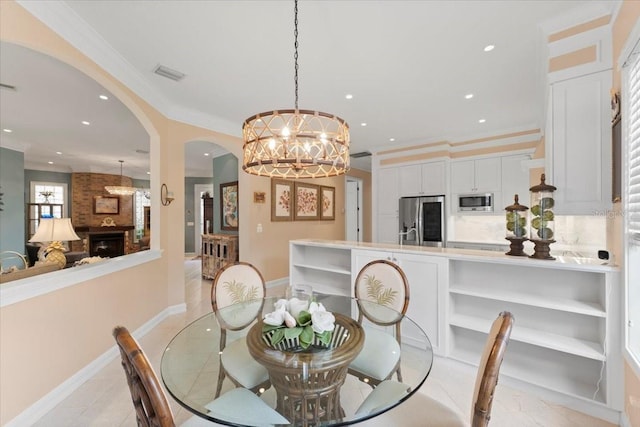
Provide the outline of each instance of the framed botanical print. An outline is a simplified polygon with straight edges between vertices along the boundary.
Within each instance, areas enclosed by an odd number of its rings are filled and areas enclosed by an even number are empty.
[[[325,220],[335,220],[335,187],[321,186],[320,189],[320,219]]]
[[[120,200],[118,196],[94,196],[94,214],[119,214],[119,202]]]
[[[293,194],[294,186],[293,182],[279,179],[271,179],[271,221],[292,221],[293,217]]]
[[[220,184],[220,198],[221,220],[221,230],[238,231],[238,181]]]
[[[295,187],[294,220],[316,220],[320,218],[319,209],[320,186],[312,184],[307,184],[297,181],[299,182],[295,182]]]

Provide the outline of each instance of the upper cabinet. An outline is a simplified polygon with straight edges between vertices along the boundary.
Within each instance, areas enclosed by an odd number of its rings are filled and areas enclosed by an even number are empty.
[[[446,182],[445,161],[438,161],[421,164],[417,164],[400,167],[399,170],[400,197],[418,196],[441,195],[446,194]]]
[[[611,137],[609,92],[612,84],[611,70],[604,71],[557,82],[551,85],[550,110],[551,119],[547,126],[546,150],[553,155],[547,157],[547,183],[557,187],[555,212],[559,214],[584,215],[611,208]]]
[[[474,160],[456,161],[451,162],[451,192],[454,194],[493,192],[500,191],[501,187],[501,161],[500,157],[494,157]]]

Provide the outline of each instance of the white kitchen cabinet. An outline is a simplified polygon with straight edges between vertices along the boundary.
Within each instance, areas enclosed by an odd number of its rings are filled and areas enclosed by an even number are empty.
[[[546,139],[547,153],[546,182],[557,187],[555,194],[555,214],[592,215],[597,211],[604,211],[611,208],[611,185],[612,173],[610,107],[611,70],[607,70],[554,83],[551,87],[551,120],[548,126],[549,131]]]
[[[529,160],[531,156],[525,155],[514,155],[512,156],[505,156],[501,158],[501,166],[502,170],[501,185],[502,201],[496,199],[496,207],[495,212],[503,212],[505,207],[514,204],[514,195],[518,193],[519,199],[519,203],[528,207],[530,198],[529,189],[530,188],[529,169],[522,162]]]
[[[399,183],[400,197],[420,196],[441,195],[446,194],[446,166],[445,161],[438,161],[419,164],[409,165],[399,168]]]
[[[452,161],[450,167],[450,171],[451,193],[458,194],[492,192],[499,192],[501,189],[501,161],[500,157],[478,159],[459,161]]]
[[[390,167],[388,168],[382,168],[378,170],[377,179],[377,188],[376,192],[377,204],[376,233],[376,241],[380,243],[398,243],[399,221],[398,211],[399,209],[399,167]]]
[[[368,262],[381,259],[385,259],[398,265],[404,272],[408,280],[410,301],[407,311],[407,316],[418,324],[426,333],[433,347],[436,354],[441,354],[441,337],[444,333],[439,329],[444,327],[444,323],[439,320],[439,308],[446,301],[447,265],[447,260],[439,257],[432,257],[424,255],[382,251],[360,250],[352,250],[352,257],[353,272],[351,277],[354,284],[358,273]],[[404,333],[406,338],[411,339],[410,332]],[[420,342],[417,336],[415,342]]]

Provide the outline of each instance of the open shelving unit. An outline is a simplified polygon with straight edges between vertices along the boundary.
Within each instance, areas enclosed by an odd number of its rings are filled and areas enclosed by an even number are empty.
[[[477,366],[491,324],[500,311],[506,310],[512,312],[516,319],[501,374],[538,387],[618,409],[621,405],[619,363],[612,362],[621,339],[617,329],[618,315],[614,272],[572,269],[545,268],[545,265],[525,266],[456,259],[449,264],[448,351],[449,357]]]
[[[351,296],[351,248],[337,247],[328,247],[324,245],[315,246],[308,243],[300,244],[293,241],[290,245],[290,284],[309,284],[316,293],[331,294]]]

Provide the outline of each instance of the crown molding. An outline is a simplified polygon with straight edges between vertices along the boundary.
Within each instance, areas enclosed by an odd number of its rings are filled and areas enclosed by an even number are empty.
[[[137,70],[98,33],[72,9],[64,1],[58,0],[37,1],[29,0],[16,0],[21,6],[99,66],[156,109],[167,118],[234,136],[241,136],[241,125],[222,118],[173,104],[150,84],[148,79]]]
[[[576,7],[562,14],[555,16],[540,23],[539,25],[545,36],[561,31],[606,15],[613,15],[616,11],[621,0],[613,1],[594,1],[582,6]]]

